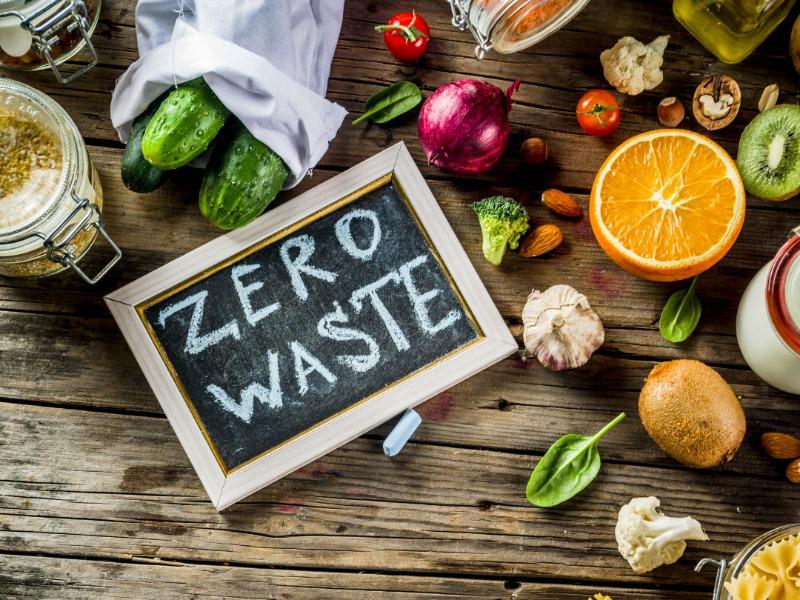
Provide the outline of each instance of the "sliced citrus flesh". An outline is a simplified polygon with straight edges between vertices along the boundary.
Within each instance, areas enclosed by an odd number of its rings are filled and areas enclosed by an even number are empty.
[[[610,154],[595,177],[590,199],[590,220],[595,235],[602,249],[622,268],[643,278],[658,281],[674,281],[694,276],[710,268],[724,256],[736,240],[744,220],[746,203],[744,187],[735,163],[723,148],[704,136],[686,130],[664,129],[640,134],[627,140]]]

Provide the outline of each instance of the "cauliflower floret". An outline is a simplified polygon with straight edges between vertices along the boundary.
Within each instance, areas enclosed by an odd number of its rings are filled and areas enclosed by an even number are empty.
[[[685,540],[694,540],[705,541],[709,539],[697,521],[691,517],[679,518],[665,516],[658,511],[660,500],[655,497],[641,497],[633,499],[621,508],[615,530],[615,535],[620,553],[637,573],[646,573],[662,565],[675,563],[684,553],[686,546]]]
[[[637,95],[646,90],[653,89],[663,81],[663,73],[661,69],[663,62],[663,55],[670,37],[666,35],[658,37],[650,43],[646,45],[632,37],[628,36],[621,38],[613,47],[602,52],[600,56],[606,80],[619,91],[631,95]]]

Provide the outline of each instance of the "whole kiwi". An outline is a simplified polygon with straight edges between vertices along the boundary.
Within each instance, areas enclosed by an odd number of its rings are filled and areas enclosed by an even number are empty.
[[[710,468],[732,459],[744,438],[746,427],[744,412],[733,390],[717,372],[699,361],[682,359],[665,362],[656,365],[648,376],[639,396],[639,411],[642,422],[649,435],[665,453],[687,466],[699,468]]]

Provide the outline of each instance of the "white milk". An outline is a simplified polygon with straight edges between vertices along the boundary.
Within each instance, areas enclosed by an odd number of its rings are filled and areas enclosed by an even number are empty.
[[[737,315],[737,338],[741,352],[751,369],[766,382],[779,389],[794,394],[800,394],[800,356],[787,346],[776,330],[769,315],[766,300],[766,290],[768,273],[772,265],[772,261],[759,270],[741,297]],[[791,318],[795,324],[800,324],[800,257],[797,257],[790,268],[786,283],[786,298]]]

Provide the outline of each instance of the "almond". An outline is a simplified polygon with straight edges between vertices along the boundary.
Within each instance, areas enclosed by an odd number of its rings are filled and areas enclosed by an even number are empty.
[[[572,218],[576,218],[582,216],[582,211],[580,207],[573,197],[557,189],[546,189],[542,195],[542,202],[548,209],[561,216]]]
[[[523,240],[520,246],[520,255],[524,257],[535,257],[543,255],[551,251],[561,244],[563,240],[563,235],[560,228],[556,225],[552,224],[546,224],[538,227],[531,231]]]
[[[759,112],[763,112],[775,106],[777,102],[780,92],[779,88],[777,84],[771,84],[764,89],[758,104],[758,108]]]
[[[761,447],[768,456],[775,459],[786,460],[790,460],[800,457],[800,440],[791,435],[777,432],[768,432],[761,435]]]
[[[800,483],[800,458],[799,458],[792,461],[788,466],[786,470],[786,476],[789,481],[793,483]]]

